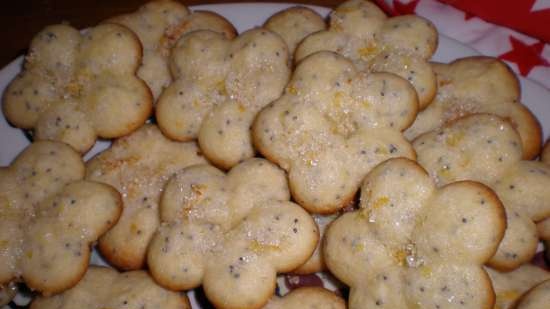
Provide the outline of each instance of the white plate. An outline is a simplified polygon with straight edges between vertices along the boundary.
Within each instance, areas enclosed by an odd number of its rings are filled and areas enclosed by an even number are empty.
[[[216,12],[227,18],[241,32],[250,28],[262,25],[265,20],[274,13],[293,5],[294,4],[252,3],[240,4],[200,5],[190,7],[194,10],[208,10]],[[522,89],[522,101],[538,118],[543,128],[545,140],[550,133],[550,101],[550,91],[543,87],[527,79],[520,77]],[[7,166],[16,155],[26,147],[29,143],[21,131],[8,125],[2,113],[0,117],[0,166]],[[438,49],[433,59],[437,61],[448,62],[458,58],[480,54],[473,49],[445,36],[440,35]],[[16,75],[20,70],[23,58],[19,57],[0,71],[0,92],[3,93],[6,86]],[[108,142],[100,142],[87,154],[87,158],[108,146]],[[308,6],[324,16],[328,15],[329,9],[315,6]],[[201,308],[196,301],[194,292],[189,292],[193,308]],[[100,263],[95,256],[93,260]]]

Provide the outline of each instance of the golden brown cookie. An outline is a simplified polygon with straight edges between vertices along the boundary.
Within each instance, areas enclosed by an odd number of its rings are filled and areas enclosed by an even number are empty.
[[[487,187],[479,183],[466,181],[453,183],[438,189],[427,173],[416,162],[403,158],[394,158],[381,163],[366,176],[361,191],[361,204],[359,210],[344,214],[330,225],[325,236],[325,260],[331,272],[350,287],[349,308],[493,308],[494,294],[489,277],[482,267],[493,255],[504,233],[506,225],[504,210],[496,195]]]
[[[34,129],[34,139],[39,140],[55,140],[67,143],[83,154],[93,146],[97,138],[116,138],[130,133],[140,127],[150,115],[152,108],[152,98],[148,86],[136,76],[136,71],[141,61],[142,50],[138,39],[131,31],[124,27],[113,24],[104,24],[86,30],[81,33],[75,28],[63,24],[46,27],[33,38],[25,60],[24,69],[9,85],[4,95],[3,110],[7,120],[17,127],[25,129]]]
[[[318,230],[310,215],[299,206],[289,201],[289,192],[284,172],[273,164],[263,159],[251,158],[232,168],[227,175],[210,165],[195,165],[178,172],[167,184],[161,200],[160,213],[162,223],[150,244],[148,252],[148,264],[154,279],[162,285],[174,290],[186,290],[202,285],[208,299],[218,308],[261,308],[274,293],[277,273],[292,271],[310,257],[318,240]]]
[[[271,299],[263,309],[346,309],[346,304],[344,300],[333,292],[319,287],[302,287],[292,291],[283,297],[278,297],[276,296]]]
[[[73,286],[81,279],[88,267],[91,245],[117,221],[121,212],[121,199],[119,194],[112,186],[84,180],[84,164],[79,154],[66,144],[48,141],[39,141],[30,145],[7,167],[0,168],[0,286],[15,280],[23,280],[30,288],[46,295],[60,292]]]
[[[524,159],[533,159],[539,154],[542,135],[540,126],[536,118],[525,106],[520,103],[520,88],[519,83],[515,75],[504,62],[492,57],[478,56],[455,60],[449,64],[435,63],[431,65],[436,73],[438,84],[437,94],[432,104],[419,114],[415,122],[405,133],[408,139],[412,140],[422,134],[440,127],[466,115],[477,113],[486,113],[495,114],[510,121],[521,137]]]
[[[33,301],[30,307],[32,309],[72,309],[76,308],[89,309],[133,308],[138,309],[156,308],[161,309],[192,309],[185,294],[178,293],[166,290],[154,282],[147,272],[143,271],[135,271],[123,273],[119,273],[115,270],[104,267],[91,266],[83,278],[75,287],[57,295],[49,297],[39,297]]]
[[[120,269],[129,270],[139,269],[144,266],[147,246],[159,224],[158,203],[165,183],[171,175],[188,166],[205,162],[196,144],[192,142],[185,143],[172,141],[163,136],[159,129],[153,125],[146,125],[130,135],[116,140],[111,147],[96,156],[87,162],[86,179],[106,183],[118,189],[122,195],[123,201],[123,213],[118,223],[99,240],[99,248],[104,257],[111,263]]]
[[[491,279],[496,295],[496,300],[494,309],[513,309],[521,296],[533,287],[546,280],[550,279],[550,273],[542,268],[529,264],[524,264],[515,270],[508,272],[502,272],[489,268],[485,268]]]
[[[532,289],[522,297],[516,309],[542,309],[547,308],[550,303],[550,280],[546,280],[537,286]]]
[[[333,213],[345,206],[354,197],[364,176],[377,164],[389,158],[403,156],[414,159],[415,155],[410,144],[406,141],[401,132],[411,124],[417,112],[417,99],[413,88],[403,78],[387,73],[368,73],[360,71],[346,58],[331,52],[320,52],[310,56],[299,63],[282,97],[265,108],[258,116],[252,129],[255,145],[265,157],[276,163],[289,173],[289,183],[294,200],[311,212],[324,214]]]
[[[303,6],[296,6],[284,10],[277,13],[268,18],[264,25],[265,28],[274,32],[281,36],[287,45],[291,57],[293,56],[297,46],[304,38],[313,33],[326,29],[325,22],[321,16],[313,10]]]
[[[261,28],[255,28],[242,34],[234,40],[228,40],[221,35],[210,31],[197,31],[183,36],[173,51],[171,59],[171,68],[176,80],[162,95],[158,103],[156,114],[159,126],[166,135],[175,140],[186,141],[198,138],[200,146],[206,157],[217,166],[227,169],[254,155],[254,151],[250,137],[250,127],[255,116],[263,107],[280,96],[288,80],[290,72],[288,65],[288,54],[286,45],[278,35]]]
[[[439,187],[454,181],[469,180],[482,182],[493,189],[506,208],[508,228],[496,254],[488,264],[500,270],[511,270],[532,259],[536,251],[538,240],[535,223],[550,216],[550,167],[540,162],[521,160],[523,154],[521,140],[511,123],[497,116],[485,114],[474,114],[457,120],[444,127],[425,134],[414,140],[413,146],[417,153],[418,161],[430,174]]]
[[[422,110],[431,103],[437,88],[435,76],[428,62],[437,47],[437,31],[431,22],[419,16],[413,15],[405,15],[389,18],[374,3],[364,0],[348,0],[337,7],[330,15],[330,25],[328,30],[317,32],[306,37],[298,46],[295,53],[295,61],[300,61],[309,55],[322,50],[336,52],[352,60],[358,67],[374,72],[388,72],[396,74],[409,81],[416,91],[419,99],[419,106]]]
[[[178,39],[184,34],[198,30],[211,30],[222,34],[227,38],[232,38],[236,36],[236,31],[232,24],[223,17],[213,12],[205,11],[190,12],[181,2],[172,0],[157,0],[146,3],[134,12],[114,17],[107,20],[109,22],[121,24],[134,31],[139,38],[143,47],[143,60],[137,74],[145,81],[150,88],[156,101],[162,92],[164,88],[168,87],[172,80],[168,65],[168,58],[173,47]]]

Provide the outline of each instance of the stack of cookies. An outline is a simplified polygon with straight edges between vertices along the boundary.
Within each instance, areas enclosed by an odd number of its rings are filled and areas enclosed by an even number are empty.
[[[223,16],[207,11],[192,12],[176,0],[161,0],[149,2],[132,13],[111,18],[94,27],[79,31],[66,24],[48,26],[33,38],[22,70],[3,93],[3,112],[9,123],[30,133],[33,142],[6,167],[0,168],[0,305],[9,303],[23,285],[33,292],[32,308],[192,308],[186,292],[205,296],[200,307],[232,308],[480,308],[546,308],[550,294],[550,273],[530,263],[542,241],[550,242],[550,145],[542,153],[542,129],[536,118],[520,101],[519,81],[503,62],[489,57],[469,57],[449,63],[430,62],[438,43],[438,33],[430,21],[414,15],[390,17],[368,0],[346,0],[325,19],[307,7],[291,7],[268,18],[263,26],[239,32]],[[318,286],[299,287],[283,294],[277,276],[299,279],[322,272],[343,288],[333,292]],[[83,157],[99,139],[112,140],[110,147],[85,162]],[[98,252],[110,267],[89,265],[91,252]]]

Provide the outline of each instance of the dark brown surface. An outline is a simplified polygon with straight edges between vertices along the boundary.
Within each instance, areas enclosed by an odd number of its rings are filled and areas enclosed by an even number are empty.
[[[33,35],[47,25],[65,21],[78,28],[82,28],[93,25],[110,16],[135,10],[148,0],[27,0],[2,0],[0,4],[0,32],[2,40],[0,51],[0,67],[3,67],[19,55],[24,53]],[[186,5],[214,3],[257,2],[299,2],[324,6],[333,7],[343,1],[339,0],[322,0],[306,1],[302,0],[274,1],[253,1],[225,0],[220,1],[204,0],[179,0]]]

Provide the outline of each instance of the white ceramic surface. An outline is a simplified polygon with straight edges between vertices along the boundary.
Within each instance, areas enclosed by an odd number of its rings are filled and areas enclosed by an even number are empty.
[[[234,24],[238,31],[241,32],[250,28],[262,25],[265,20],[274,13],[293,5],[291,4],[250,3],[244,4],[202,5],[190,7],[194,10],[208,10],[217,12],[225,17]],[[522,102],[527,105],[538,118],[543,128],[545,140],[550,134],[550,91],[538,84],[524,78],[520,78],[522,89]],[[0,166],[7,166],[17,154],[29,143],[21,130],[11,127],[6,121],[2,113],[0,117]],[[448,62],[458,58],[480,54],[473,49],[445,36],[440,35],[438,49],[433,59],[437,61]],[[22,57],[19,57],[0,71],[0,93],[3,93],[5,88],[21,69]],[[89,157],[108,146],[108,142],[103,141],[98,143],[85,157]],[[308,6],[324,16],[328,15],[329,9],[320,7]],[[204,308],[197,304],[195,293],[189,292],[193,308]],[[94,263],[103,264],[95,254],[92,258]]]

